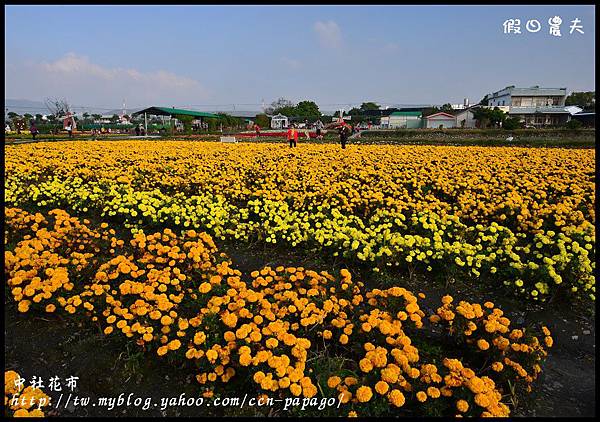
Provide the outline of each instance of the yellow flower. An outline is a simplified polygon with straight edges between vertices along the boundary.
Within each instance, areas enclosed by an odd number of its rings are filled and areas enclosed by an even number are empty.
[[[463,413],[467,412],[469,408],[469,405],[467,401],[461,399],[459,400],[458,400],[456,404],[457,410]]]
[[[373,394],[371,388],[367,386],[362,386],[358,388],[356,392],[356,396],[359,402],[367,402],[372,398]]]
[[[489,344],[487,341],[483,339],[479,339],[477,342],[479,349],[484,350],[484,351],[489,349]]]
[[[399,407],[403,406],[405,403],[405,399],[404,395],[401,391],[397,389],[394,389],[389,393],[388,398],[389,400],[394,406]]]
[[[376,383],[375,387],[375,391],[380,394],[383,395],[384,395],[388,392],[389,388],[389,385],[384,381],[380,381]]]
[[[341,382],[341,378],[337,376],[332,376],[328,378],[327,384],[329,388],[334,388],[338,386]]]

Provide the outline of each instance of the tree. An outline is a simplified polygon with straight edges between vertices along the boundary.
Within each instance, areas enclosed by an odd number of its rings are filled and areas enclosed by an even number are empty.
[[[84,112],[82,116],[85,123],[86,122],[89,120],[90,114],[88,112]]]
[[[32,119],[33,117],[34,116],[28,113],[25,113],[24,116],[23,116],[26,122],[30,122]]]
[[[363,102],[360,107],[361,112],[362,111],[373,110],[379,110],[380,108],[380,106],[373,102]]]
[[[504,129],[509,130],[513,130],[518,129],[523,127],[523,124],[519,118],[515,117],[509,117],[507,118],[506,118],[502,126]]]
[[[119,122],[120,119],[118,115],[117,114],[112,114],[114,115],[110,118],[110,122],[112,123],[116,123],[115,124]]]
[[[565,101],[565,105],[570,106],[572,105],[579,106],[587,110],[595,110],[595,91],[589,91],[587,92],[573,92],[567,97]]]
[[[14,112],[8,112],[8,118],[12,121],[20,117],[19,114],[18,114]]]
[[[92,114],[92,119],[93,117],[94,121],[96,121],[100,120],[102,116],[99,114]]]
[[[271,114],[271,115],[279,113],[284,114],[284,113],[280,111],[283,110],[290,108],[294,108],[294,103],[289,100],[285,99],[281,97],[277,100],[271,103],[271,105],[265,109],[265,113],[267,114]]]
[[[478,104],[481,105],[487,106],[488,100],[488,96],[487,94],[481,99],[483,100],[480,100]]]
[[[499,127],[506,120],[507,116],[504,112],[497,107],[493,109],[481,107],[474,110],[474,117],[479,123],[479,128],[485,128],[490,125],[493,127]]]
[[[447,104],[443,104],[440,109],[443,112],[452,112],[453,110],[452,105],[449,103],[445,103]]]
[[[255,122],[259,127],[264,128],[268,128],[270,125],[270,121],[269,117],[265,114],[257,114],[255,118]]]
[[[178,120],[181,121],[184,127],[184,132],[187,134],[191,134],[192,130],[192,122],[194,119],[194,117],[189,115],[177,115],[173,116]]]
[[[71,108],[70,105],[66,99],[48,98],[45,100],[45,104],[50,113],[58,118],[65,117]]]
[[[581,121],[576,119],[570,119],[565,125],[566,128],[572,130],[576,131],[580,129],[582,126],[583,125]]]
[[[38,123],[42,122],[43,119],[43,115],[41,114],[36,114],[35,117],[35,121]]]
[[[295,108],[293,116],[296,117],[302,117],[312,119],[318,119],[321,115],[318,106],[315,102],[311,101],[300,101]]]

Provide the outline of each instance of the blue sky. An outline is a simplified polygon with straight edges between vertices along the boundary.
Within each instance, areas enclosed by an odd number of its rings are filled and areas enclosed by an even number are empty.
[[[325,108],[367,100],[401,104],[459,103],[466,97],[476,102],[485,94],[509,85],[567,87],[569,91],[594,90],[595,55],[594,48],[595,23],[594,6],[197,6],[5,6],[5,40],[6,98],[41,100],[49,96],[65,97],[78,105],[119,107],[124,97],[129,105],[217,106],[236,103],[238,108],[256,109],[263,98],[267,104],[281,96],[296,101],[312,99]],[[509,18],[521,19],[521,34],[503,34],[502,23]],[[550,36],[548,19],[557,15],[562,18],[561,37]],[[525,21],[536,18],[543,26],[538,33],[529,33],[525,28]],[[569,34],[570,20],[580,18],[584,33]]]

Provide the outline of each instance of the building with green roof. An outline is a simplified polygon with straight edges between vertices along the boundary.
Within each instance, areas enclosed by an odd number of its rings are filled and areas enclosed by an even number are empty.
[[[422,111],[394,111],[389,116],[381,117],[381,127],[384,128],[394,129],[397,128],[404,128],[413,129],[422,127]]]

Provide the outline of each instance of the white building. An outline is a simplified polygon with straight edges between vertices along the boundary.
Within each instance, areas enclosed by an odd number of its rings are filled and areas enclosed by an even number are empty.
[[[387,128],[391,129],[400,128],[422,128],[422,113],[419,111],[398,111],[392,113],[388,116],[381,117],[381,122],[380,124],[382,128]]]
[[[461,111],[455,116],[456,120],[456,127],[463,128],[477,128],[477,122],[474,116],[474,111],[480,107],[478,106],[473,106]]]
[[[439,112],[428,116],[425,119],[425,128],[452,128],[456,127],[456,117],[448,113],[443,112]]]
[[[278,114],[271,117],[271,128],[274,129],[280,129],[287,128],[289,124],[289,118],[281,114]]]

